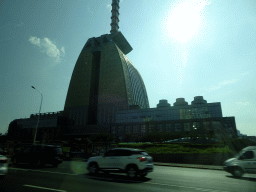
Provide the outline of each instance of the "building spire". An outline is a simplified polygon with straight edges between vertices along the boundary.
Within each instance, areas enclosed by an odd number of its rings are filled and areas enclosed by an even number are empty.
[[[119,26],[118,27],[119,17],[118,19],[119,15],[119,0],[112,0],[112,8],[111,13],[112,11],[111,22],[111,29],[110,33],[112,33],[110,34],[118,32]]]

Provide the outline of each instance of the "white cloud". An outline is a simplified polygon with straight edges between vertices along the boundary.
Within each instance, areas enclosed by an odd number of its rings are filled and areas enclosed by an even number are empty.
[[[32,37],[32,35],[29,39],[29,42],[34,45],[35,45],[40,48],[40,50],[44,53],[45,53],[50,57],[56,58],[56,61],[54,62],[60,62],[60,57],[64,55],[62,54],[65,54],[65,48],[63,47],[61,48],[61,52],[57,47],[50,39],[46,38],[42,39],[36,37]]]
[[[35,45],[40,46],[40,39],[36,37],[32,37],[32,35],[29,39],[29,43],[30,42]]]
[[[214,91],[220,89],[225,86],[228,85],[232,84],[237,82],[237,79],[233,79],[231,80],[225,80],[219,83],[218,84],[218,85],[213,86],[209,88],[209,92]]]
[[[65,55],[65,48],[63,47],[62,46],[61,50]]]
[[[249,105],[249,102],[236,102],[237,105],[241,106],[245,106]]]
[[[231,80],[225,80],[219,83],[220,86],[223,86],[235,83],[236,81],[237,83],[237,79],[233,79]]]

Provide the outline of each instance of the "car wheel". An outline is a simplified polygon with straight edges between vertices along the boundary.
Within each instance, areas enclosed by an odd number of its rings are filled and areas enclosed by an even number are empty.
[[[89,169],[89,174],[94,175],[98,173],[98,165],[95,163],[91,163],[89,166],[88,171]]]
[[[140,177],[144,177],[148,174],[146,173],[142,173],[141,172]]]
[[[234,177],[239,178],[241,178],[243,174],[243,170],[242,172],[241,168],[237,167],[235,167],[232,173]]]
[[[137,175],[137,168],[134,166],[129,166],[127,169],[127,176],[130,178],[135,178]]]

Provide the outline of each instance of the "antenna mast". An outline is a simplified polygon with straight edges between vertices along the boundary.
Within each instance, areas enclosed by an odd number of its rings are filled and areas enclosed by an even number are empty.
[[[112,8],[111,13],[112,11],[111,21],[112,21],[110,25],[111,25],[111,29],[110,33],[112,33],[110,34],[118,32],[119,26],[118,27],[119,17],[118,19],[119,15],[119,0],[112,0]]]

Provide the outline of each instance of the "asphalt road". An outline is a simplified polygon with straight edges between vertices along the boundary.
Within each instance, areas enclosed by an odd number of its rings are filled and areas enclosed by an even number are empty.
[[[121,191],[128,192],[132,191],[163,192],[167,191],[192,192],[200,191],[213,192],[256,192],[256,175],[245,174],[243,178],[237,179],[232,176],[228,173],[218,170],[187,168],[176,167],[154,166],[154,172],[149,173],[147,177],[143,179],[139,178],[135,180],[129,180],[125,174],[112,174],[106,175],[102,173],[97,176],[89,176],[85,167],[87,162],[69,161],[64,161],[57,169],[51,166],[47,166],[43,168],[30,167],[27,165],[23,164],[16,167],[10,167],[9,172],[5,179],[0,181],[0,192],[27,192],[31,191],[36,192],[46,192],[50,191],[67,192],[91,191],[95,192],[100,191]]]

